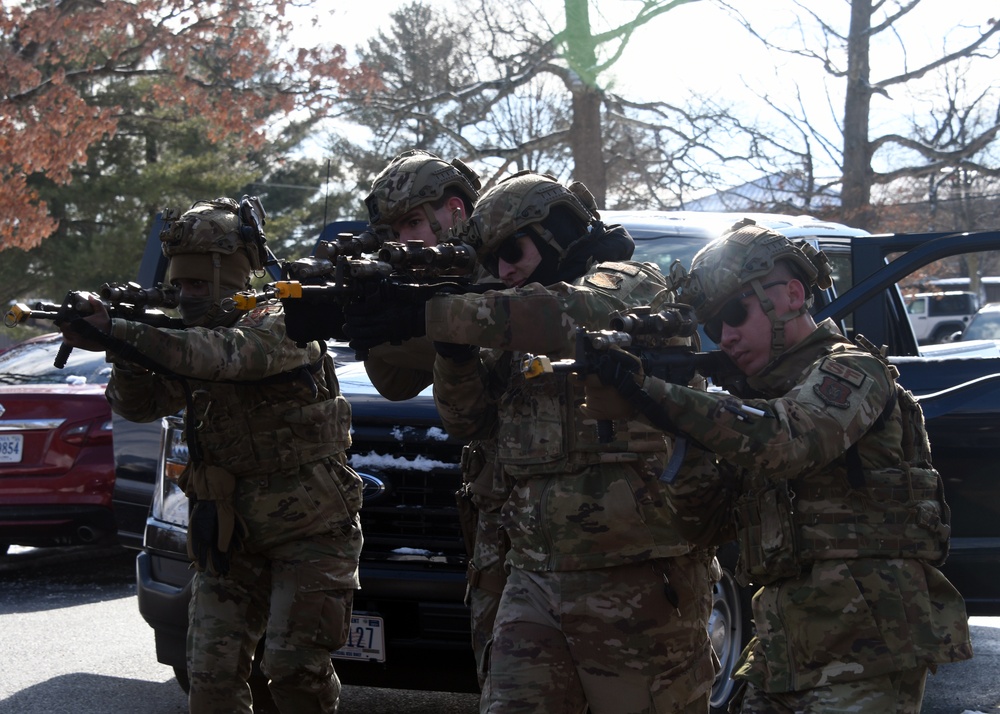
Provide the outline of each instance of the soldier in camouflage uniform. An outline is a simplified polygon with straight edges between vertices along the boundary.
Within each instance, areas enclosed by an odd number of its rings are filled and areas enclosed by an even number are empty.
[[[509,570],[488,654],[488,679],[481,698],[482,712],[582,712],[626,714],[669,711],[706,712],[717,663],[705,630],[711,607],[711,586],[718,573],[711,550],[694,550],[677,532],[658,479],[670,455],[671,444],[662,434],[637,422],[618,420],[611,442],[598,442],[594,419],[582,412],[583,383],[566,374],[548,374],[528,380],[519,365],[526,351],[572,357],[577,327],[604,329],[612,312],[648,302],[665,287],[662,275],[652,265],[629,262],[635,243],[621,226],[604,226],[589,192],[579,183],[566,187],[549,176],[522,171],[498,184],[478,200],[466,233],[484,266],[510,287],[504,290],[433,297],[426,305],[426,334],[438,343],[471,346],[435,361],[434,387],[437,406],[449,433],[460,438],[496,438],[500,467],[516,482],[503,511],[503,522],[510,539]]]
[[[746,220],[696,254],[680,300],[692,304],[705,330],[748,378],[735,393],[703,393],[628,372],[637,366],[629,356],[618,352],[618,366],[601,377],[607,384],[616,384],[657,426],[686,437],[718,455],[716,478],[689,479],[682,469],[670,489],[684,500],[679,521],[692,541],[720,543],[737,536],[741,555],[737,573],[741,583],[761,586],[752,600],[756,630],[735,676],[747,682],[742,712],[919,712],[928,670],[939,664],[972,657],[964,600],[937,568],[946,558],[951,528],[941,479],[932,464],[920,406],[895,380],[897,373],[878,350],[860,336],[854,345],[828,320],[817,325],[809,313],[813,286],[830,287],[830,268],[824,254]]]
[[[373,182],[371,191],[365,200],[371,227],[401,242],[420,240],[429,247],[448,240],[450,231],[456,220],[464,220],[471,214],[480,186],[479,176],[458,159],[448,163],[431,153],[421,150],[409,150],[395,157]],[[418,337],[396,346],[385,342],[371,346],[365,361],[365,368],[374,385],[382,395],[391,400],[410,399],[432,383],[431,371],[436,353],[430,340]],[[347,307],[347,330],[358,327],[369,327],[377,315],[368,315],[364,303]]]
[[[412,150],[399,155],[377,176],[365,201],[373,229],[391,232],[398,241],[421,240],[429,247],[452,239],[449,234],[453,226],[471,215],[480,187],[479,177],[458,158],[449,163],[426,151]],[[465,446],[462,459],[463,486],[457,496],[463,532],[469,557],[466,603],[470,606],[472,643],[480,684],[484,681],[483,655],[491,635],[497,607],[506,577],[503,566],[507,543],[500,521],[500,508],[509,493],[510,485],[495,468],[495,446],[492,439],[481,439]],[[353,337],[351,346],[368,348],[364,366],[378,392],[390,400],[410,399],[431,384],[434,359],[437,353],[431,340],[424,336],[414,337],[394,346],[379,336],[369,342],[358,336],[379,332],[377,315],[372,315],[365,304],[347,307],[345,331]],[[387,318],[394,322],[406,323],[406,318],[394,312]]]
[[[180,312],[187,329],[161,329],[121,319],[111,319],[98,301],[86,323],[62,326],[68,344],[107,351],[114,366],[106,393],[115,412],[133,421],[151,421],[185,408],[190,461],[179,481],[190,499],[189,552],[194,562],[187,649],[190,711],[195,714],[229,714],[251,711],[250,665],[259,639],[267,635],[262,667],[278,710],[287,714],[336,713],[341,687],[329,655],[347,640],[362,541],[359,515],[363,491],[360,478],[347,464],[345,451],[350,445],[350,406],[340,393],[332,362],[321,343],[312,342],[301,348],[286,337],[281,305],[274,302],[244,314],[226,308],[224,301],[247,286],[251,271],[262,268],[263,231],[242,221],[236,202],[225,198],[198,202],[162,232],[162,249],[169,258],[168,281],[180,289]]]

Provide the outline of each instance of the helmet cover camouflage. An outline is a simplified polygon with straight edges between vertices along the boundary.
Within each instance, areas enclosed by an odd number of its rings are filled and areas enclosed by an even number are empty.
[[[552,175],[522,171],[506,178],[481,196],[469,220],[463,237],[477,252],[481,259],[497,250],[504,241],[527,226],[542,222],[555,206],[565,206],[586,226],[600,217],[593,197],[582,183],[574,182],[567,187],[557,181]],[[556,243],[552,247],[562,254],[566,249]]]
[[[211,285],[211,291],[208,299],[181,298],[180,311],[185,324],[211,326],[221,324],[231,319],[233,311],[224,301],[236,291],[245,288],[252,271],[262,268],[266,251],[263,227],[266,214],[256,197],[244,196],[240,203],[227,197],[195,202],[190,209],[176,218],[169,217],[160,235],[162,251],[170,260],[167,272],[167,282],[183,279],[203,280]]]
[[[175,220],[169,221],[160,235],[163,253],[168,257],[180,254],[197,253],[218,253],[229,255],[235,253],[242,245],[240,234],[240,220],[236,200],[226,197],[215,199],[195,202],[190,209]]]
[[[781,234],[758,225],[751,219],[743,219],[719,238],[714,240],[698,252],[692,260],[691,269],[679,296],[680,301],[691,305],[695,309],[699,322],[703,323],[718,313],[728,300],[754,280],[761,280],[771,272],[778,261],[787,261],[806,283],[807,295],[815,284],[824,289],[832,285],[830,265],[826,255],[809,244],[801,241],[794,242]]]
[[[477,174],[457,158],[449,163],[429,152],[421,150],[410,150],[397,156],[373,181],[372,190],[365,200],[370,223],[374,225],[392,225],[414,208],[443,198],[447,189],[454,189],[472,205],[476,202],[481,184]]]

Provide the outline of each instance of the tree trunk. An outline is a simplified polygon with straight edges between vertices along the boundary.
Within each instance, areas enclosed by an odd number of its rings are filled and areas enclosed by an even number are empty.
[[[869,48],[872,11],[872,0],[852,0],[850,27],[848,38],[848,67],[843,128],[844,138],[842,201],[842,217],[845,222],[860,228],[873,228],[874,214],[870,202],[873,178],[871,145],[869,139],[869,117],[872,92],[870,84]]]
[[[572,100],[573,113],[570,136],[570,145],[574,161],[575,169],[573,178],[584,183],[594,196],[599,208],[605,207],[607,188],[606,168],[603,157],[603,142],[601,110],[602,106],[602,97],[600,92],[593,87],[583,86],[573,93]]]
[[[591,32],[589,17],[589,0],[564,0],[566,23],[566,59],[571,71],[573,86],[568,87],[572,96],[572,117],[569,142],[574,161],[574,179],[583,182],[594,196],[599,207],[604,207],[607,190],[606,168],[603,157],[602,108],[602,93],[597,84],[596,70],[597,62],[595,40]]]

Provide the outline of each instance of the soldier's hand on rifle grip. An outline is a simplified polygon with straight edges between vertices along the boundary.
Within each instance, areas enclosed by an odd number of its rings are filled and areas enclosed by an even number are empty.
[[[106,350],[105,345],[92,338],[86,337],[79,328],[78,321],[83,321],[102,334],[110,334],[111,324],[111,319],[106,306],[101,300],[92,295],[87,297],[92,314],[85,316],[78,316],[68,320],[60,320],[56,323],[62,333],[64,346],[98,352]]]
[[[585,416],[601,421],[627,419],[633,418],[638,412],[628,398],[638,390],[643,373],[641,360],[634,355],[615,346],[605,351],[597,358],[594,373],[585,376],[585,401],[581,408]]]
[[[367,350],[382,343],[399,344],[406,340],[426,335],[425,320],[425,302],[395,303],[376,303],[354,303],[344,307],[345,318],[344,331],[350,339],[350,346],[357,351]]]
[[[595,361],[593,372],[603,385],[614,388],[625,397],[631,397],[639,390],[643,374],[642,363],[638,357],[623,349],[615,346],[601,352]]]

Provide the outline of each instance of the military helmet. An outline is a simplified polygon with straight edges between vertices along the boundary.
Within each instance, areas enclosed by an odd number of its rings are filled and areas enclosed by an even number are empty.
[[[690,273],[680,295],[680,300],[694,307],[698,320],[703,323],[718,313],[728,300],[754,280],[761,280],[771,272],[778,261],[786,261],[792,265],[795,274],[804,281],[808,293],[814,284],[825,289],[832,285],[830,264],[825,254],[804,241],[793,241],[782,234],[756,224],[752,219],[743,219],[718,238],[699,251],[692,260]]]
[[[167,214],[166,223],[160,235],[162,251],[169,259],[166,281],[170,283],[184,279],[204,281],[211,286],[208,298],[181,297],[179,310],[186,325],[211,327],[226,324],[237,319],[229,300],[234,293],[247,287],[251,273],[263,267],[267,257],[266,240],[263,228],[266,215],[257,197],[243,196],[239,202],[227,197],[198,201],[177,218],[176,210]]]
[[[585,227],[600,217],[593,197],[582,183],[574,182],[567,187],[556,180],[552,175],[521,171],[500,182],[481,196],[468,223],[465,239],[474,248],[481,259],[496,251],[505,240],[530,225],[537,224],[544,220],[555,206],[565,206]],[[565,252],[566,246],[556,243],[551,246],[561,254]],[[554,243],[544,232],[540,231],[547,242]]]
[[[373,182],[371,191],[365,200],[370,223],[374,225],[391,225],[417,206],[436,201],[444,197],[446,189],[452,188],[468,201],[470,205],[476,202],[481,184],[477,174],[457,158],[449,163],[429,152],[422,150],[409,150],[395,157]]]
[[[228,197],[197,201],[185,212],[175,219],[168,218],[160,237],[164,255],[171,258],[178,255],[216,253],[229,257],[240,251],[245,253],[253,270],[260,270],[265,260],[263,224],[266,215],[257,197],[244,196],[240,203]]]

